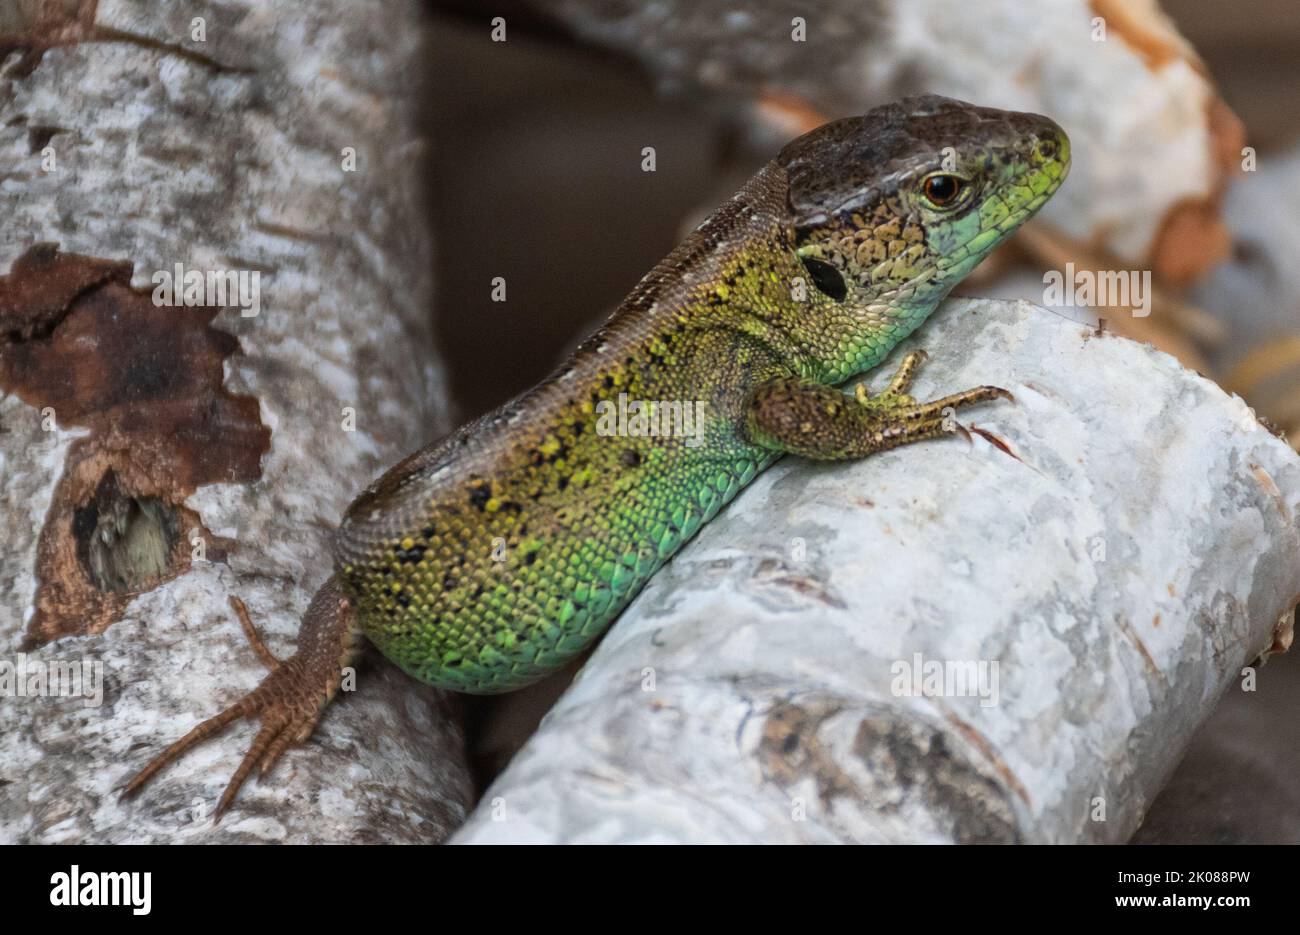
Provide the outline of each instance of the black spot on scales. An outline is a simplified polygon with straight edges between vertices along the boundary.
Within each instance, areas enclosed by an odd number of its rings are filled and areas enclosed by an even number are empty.
[[[415,544],[409,549],[404,549],[399,546],[394,549],[394,553],[398,560],[403,563],[418,563],[421,559],[427,548],[424,544]]]
[[[470,490],[468,501],[470,505],[475,507],[481,511],[485,510],[488,500],[491,499],[491,492],[488,484],[480,484]]]

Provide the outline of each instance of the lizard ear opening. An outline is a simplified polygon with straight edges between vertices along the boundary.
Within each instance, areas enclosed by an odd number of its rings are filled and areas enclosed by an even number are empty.
[[[814,286],[824,294],[836,301],[841,301],[847,296],[847,285],[841,273],[831,265],[823,261],[809,257],[804,257],[802,262],[810,277]]]

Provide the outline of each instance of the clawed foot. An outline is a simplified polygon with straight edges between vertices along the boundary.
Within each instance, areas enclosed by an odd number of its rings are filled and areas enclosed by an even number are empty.
[[[289,660],[279,661],[267,648],[258,635],[241,600],[233,596],[229,599],[253,648],[271,671],[255,689],[221,713],[203,722],[161,752],[126,784],[121,797],[130,799],[162,769],[198,743],[221,732],[230,722],[257,715],[262,726],[224,791],[213,816],[216,824],[254,768],[263,777],[289,747],[307,739],[341,683],[342,668],[353,645],[352,618],[348,601],[332,578],[317,594],[303,619],[297,652]]]
[[[917,350],[906,355],[884,391],[872,397],[865,383],[858,383],[854,388],[854,396],[858,403],[880,418],[882,439],[900,435],[910,440],[928,437],[955,430],[957,424],[950,417],[955,409],[998,398],[1015,399],[1009,391],[995,386],[980,386],[924,403],[919,403],[911,396],[907,394],[919,366],[928,356],[924,350]]]

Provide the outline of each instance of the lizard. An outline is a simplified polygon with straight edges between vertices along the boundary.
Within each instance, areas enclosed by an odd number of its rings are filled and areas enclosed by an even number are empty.
[[[164,749],[123,787],[129,797],[188,749],[243,717],[260,718],[260,728],[221,796],[213,818],[218,821],[255,768],[263,776],[288,748],[307,739],[368,642],[417,680],[457,692],[485,694],[513,691],[557,670],[587,648],[618,616],[651,576],[758,474],[786,453],[822,461],[852,459],[952,432],[955,409],[1011,396],[1001,387],[980,386],[922,403],[907,393],[924,351],[907,354],[884,390],[874,395],[859,381],[848,395],[842,386],[881,363],[968,273],[1055,194],[1070,169],[1069,138],[1045,116],[983,107],[926,94],[828,123],[792,141],[642,279],[609,319],[542,383],[395,464],[351,502],[333,537],[333,571],[302,615],[295,654],[281,662],[265,647],[239,598],[230,601],[255,651],[271,671],[254,690]]]

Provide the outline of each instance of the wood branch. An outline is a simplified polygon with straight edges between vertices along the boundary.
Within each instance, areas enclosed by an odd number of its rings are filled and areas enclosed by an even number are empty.
[[[1048,113],[1070,133],[1074,150],[1072,177],[1041,215],[1074,243],[1104,250],[1174,286],[1190,282],[1228,254],[1230,242],[1217,211],[1225,180],[1240,174],[1243,129],[1219,96],[1201,61],[1153,0],[1043,0],[1028,7],[1020,0],[821,0],[793,10],[786,4],[757,1],[740,10],[721,0],[673,0],[647,5],[608,0],[561,0],[543,5],[547,14],[587,41],[634,55],[669,88],[701,87],[757,102],[756,115],[789,138],[828,118],[853,113],[909,93],[935,92],[991,106]]]
[[[1198,725],[1259,655],[1288,646],[1300,575],[1300,457],[1258,423],[1243,402],[1149,347],[1080,326],[1023,302],[952,300],[894,358],[919,345],[932,352],[913,392],[922,399],[985,382],[1008,387],[1017,399],[966,415],[969,432],[839,466],[785,459],[763,475],[653,580],[614,627],[544,723],[489,791],[455,841],[622,842],[1122,842],[1133,832]]]
[[[330,534],[345,506],[382,468],[448,427],[441,374],[431,361],[429,237],[419,195],[421,143],[415,132],[420,52],[420,5],[334,0],[306,5],[261,0],[177,5],[135,0],[71,3],[33,1],[6,5],[0,24],[0,212],[6,223],[0,250],[0,486],[4,491],[0,595],[0,841],[436,841],[461,820],[471,796],[459,727],[443,699],[379,661],[357,672],[357,692],[330,708],[310,742],[289,752],[266,782],[247,786],[222,824],[212,827],[211,808],[253,737],[253,726],[243,722],[162,773],[135,803],[119,804],[117,787],[164,745],[255,686],[264,672],[226,601],[240,595],[275,653],[285,658],[311,593],[331,571]],[[200,272],[198,301],[159,292],[177,267]],[[60,660],[84,682],[56,685],[32,679]],[[235,273],[224,300],[206,273]]]

